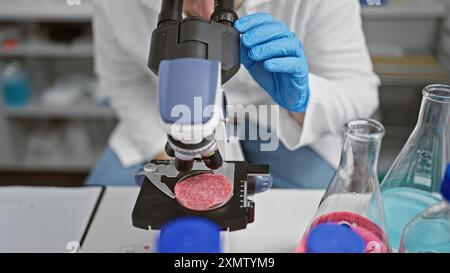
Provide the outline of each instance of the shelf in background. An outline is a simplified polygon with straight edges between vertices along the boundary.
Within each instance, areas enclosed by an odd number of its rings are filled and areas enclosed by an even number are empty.
[[[60,163],[50,162],[37,162],[21,163],[17,162],[5,163],[0,163],[0,171],[3,172],[56,172],[56,173],[60,172],[85,173],[89,172],[95,164],[95,161],[89,160],[91,161],[77,162],[73,162],[61,161]]]
[[[60,44],[49,45],[45,44],[41,44],[29,45],[25,44],[17,47],[13,49],[0,49],[0,57],[39,57],[62,58],[91,58],[93,55],[93,48],[92,44],[58,45]]]
[[[393,57],[373,56],[372,58],[374,65],[374,70],[380,77],[384,85],[397,85],[408,86],[421,85],[433,82],[446,83],[450,83],[450,73],[443,68],[441,64],[432,56],[426,55],[422,56],[419,55],[415,56],[407,56]]]
[[[28,105],[21,108],[6,108],[5,111],[8,118],[17,119],[114,119],[115,117],[114,112],[110,108],[106,107],[99,106],[94,104],[84,104],[68,106],[48,106],[37,103],[32,103]]]
[[[69,5],[68,3],[77,1],[67,0],[38,0],[40,1],[32,0],[0,0],[0,21],[29,21],[72,22],[88,22],[91,20],[93,13],[93,5],[91,0],[80,0],[80,5]]]
[[[445,4],[439,1],[435,0],[429,0],[425,1],[419,0],[409,0],[402,3],[389,3],[385,5],[381,6],[366,6],[362,7],[362,17],[365,19],[373,19],[377,20],[384,19],[392,19],[396,20],[401,19],[413,19],[422,18],[439,17],[443,18],[446,14],[446,8]]]

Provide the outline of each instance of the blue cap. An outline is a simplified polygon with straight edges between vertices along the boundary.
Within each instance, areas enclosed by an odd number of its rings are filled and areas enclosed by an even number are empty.
[[[322,224],[317,226],[312,229],[307,240],[307,252],[310,253],[365,253],[365,244],[362,238],[350,228],[351,227],[335,224]]]
[[[444,199],[450,202],[450,164],[448,164],[446,171],[441,187],[441,193]]]
[[[185,217],[176,219],[168,223],[162,227],[157,247],[157,251],[160,253],[221,253],[220,232],[220,227],[213,222],[203,218],[195,217]]]

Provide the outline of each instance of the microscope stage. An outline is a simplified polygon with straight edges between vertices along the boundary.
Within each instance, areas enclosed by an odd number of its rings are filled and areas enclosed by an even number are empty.
[[[132,214],[133,225],[137,228],[158,230],[166,223],[173,219],[185,216],[197,216],[207,218],[217,223],[222,229],[231,231],[245,229],[248,223],[252,223],[254,219],[254,202],[247,197],[252,194],[252,190],[247,181],[249,175],[265,175],[269,173],[268,166],[250,165],[245,162],[227,162],[235,165],[233,195],[227,203],[215,209],[204,211],[196,211],[185,208],[175,199],[171,198],[161,191],[151,182],[146,178],[142,186]],[[170,178],[163,176],[161,180],[164,183],[174,192],[175,185],[179,182],[179,178]],[[204,173],[204,171],[198,173]]]

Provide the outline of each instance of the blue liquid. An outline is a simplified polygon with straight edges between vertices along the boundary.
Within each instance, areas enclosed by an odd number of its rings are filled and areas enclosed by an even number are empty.
[[[388,190],[383,191],[382,195],[385,213],[387,231],[391,246],[394,249],[398,249],[400,244],[401,234],[405,226],[415,217],[421,212],[440,201],[439,198],[427,192],[411,188],[393,188]]]
[[[405,248],[403,251],[410,253],[450,253],[450,219],[422,219],[418,221],[409,228],[404,240]]]
[[[7,78],[3,79],[1,86],[2,88],[5,105],[9,107],[18,107],[23,106],[29,102],[30,96],[30,92],[27,80],[21,73],[17,73]]]

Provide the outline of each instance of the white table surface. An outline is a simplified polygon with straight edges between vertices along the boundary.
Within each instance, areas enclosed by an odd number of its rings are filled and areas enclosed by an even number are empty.
[[[272,190],[255,196],[256,209],[255,222],[248,225],[247,229],[230,233],[228,239],[227,252],[249,252],[292,253],[315,212],[322,196],[324,191],[312,190]],[[136,187],[108,187],[80,251],[83,252],[145,252],[149,251],[157,235],[154,231],[142,230],[132,226],[131,214],[140,189]]]

